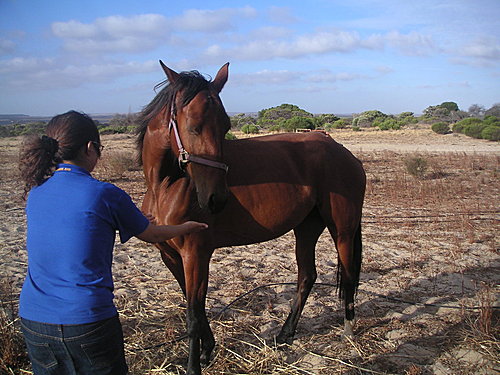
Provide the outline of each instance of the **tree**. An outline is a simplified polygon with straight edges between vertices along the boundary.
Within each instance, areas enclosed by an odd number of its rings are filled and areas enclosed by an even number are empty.
[[[493,116],[500,117],[500,103],[495,103],[491,108],[486,111],[484,115],[487,116]]]
[[[259,130],[257,126],[253,124],[246,124],[242,126],[241,131],[246,134],[255,134],[259,133]]]
[[[311,119],[313,118],[308,118],[299,116],[295,116],[290,119],[286,120],[284,124],[284,128],[288,131],[292,132],[297,130],[298,129],[315,129],[315,125],[313,120]]]
[[[302,109],[295,105],[289,104],[282,104],[279,106],[266,109],[259,111],[257,122],[257,126],[258,125],[264,128],[268,128],[276,126],[276,125],[281,126],[288,120],[297,117],[313,118],[312,114]]]
[[[364,127],[371,127],[376,120],[380,120],[378,121],[381,122],[388,118],[389,116],[377,110],[369,110],[371,111],[366,111],[362,113],[354,118],[352,124],[353,126]]]
[[[459,110],[458,105],[454,102],[444,102],[439,105],[431,106],[427,107],[424,111],[424,115],[423,116],[424,120],[431,122],[441,122],[443,121],[448,122],[457,121],[463,118],[469,116],[464,112]]]
[[[475,117],[480,118],[484,116],[485,112],[486,111],[484,107],[478,104],[474,104],[469,107],[468,112],[471,117]]]
[[[453,102],[444,102],[440,104],[440,107],[448,109],[448,111],[458,111],[459,109],[457,103]]]
[[[256,118],[252,116],[248,116],[243,113],[241,113],[234,116],[230,117],[231,124],[231,128],[239,129],[246,125],[255,125],[255,124],[257,120]]]
[[[415,117],[413,112],[403,112],[397,116],[398,121],[401,127],[402,126],[418,123],[418,119]]]
[[[340,119],[339,117],[333,114],[320,114],[320,115],[315,117],[315,118],[317,121],[317,127],[323,127],[327,124],[331,124],[334,123]]]

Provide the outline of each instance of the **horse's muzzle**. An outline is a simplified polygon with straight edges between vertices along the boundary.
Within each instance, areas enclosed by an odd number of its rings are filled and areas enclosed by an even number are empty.
[[[218,194],[214,193],[209,197],[208,202],[207,208],[211,214],[216,214],[222,211],[224,208],[227,202],[227,194]]]

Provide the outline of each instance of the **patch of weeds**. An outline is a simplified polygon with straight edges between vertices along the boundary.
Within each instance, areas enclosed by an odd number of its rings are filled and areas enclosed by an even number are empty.
[[[426,159],[420,156],[411,156],[404,159],[404,164],[408,173],[414,177],[420,179],[424,178],[428,168],[428,163]]]

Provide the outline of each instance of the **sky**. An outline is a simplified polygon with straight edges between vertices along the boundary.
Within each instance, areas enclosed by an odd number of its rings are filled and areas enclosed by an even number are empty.
[[[155,96],[154,86],[166,78],[159,64],[160,60],[177,72],[196,70],[210,78],[214,77],[221,66],[229,62],[229,79],[220,95],[227,112],[255,112],[285,103],[294,104],[312,113],[352,114],[374,109],[391,115],[409,111],[419,114],[429,106],[452,100],[465,112],[474,103],[487,109],[500,101],[500,0],[316,0],[257,1],[73,0],[0,0],[0,113],[51,116],[73,109],[91,114],[134,113],[145,107]]]

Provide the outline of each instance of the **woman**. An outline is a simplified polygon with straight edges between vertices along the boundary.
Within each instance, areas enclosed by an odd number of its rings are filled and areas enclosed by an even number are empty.
[[[178,225],[156,225],[141,213],[126,193],[114,185],[96,180],[90,175],[101,155],[102,148],[96,124],[89,116],[73,111],[55,117],[47,124],[46,136],[30,138],[23,145],[20,167],[25,184],[27,230],[28,272],[21,292],[19,313],[21,318],[21,326],[35,374],[126,374],[122,328],[113,302],[112,255],[117,230],[122,244],[134,236],[148,242],[161,242],[171,238],[207,229],[206,223],[188,222]]]

